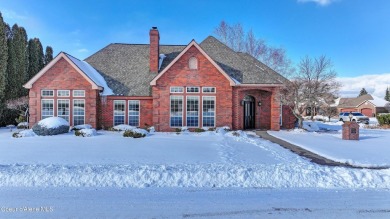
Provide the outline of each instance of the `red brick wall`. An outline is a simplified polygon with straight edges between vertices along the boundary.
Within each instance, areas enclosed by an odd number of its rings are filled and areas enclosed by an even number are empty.
[[[149,34],[150,38],[150,54],[149,52],[150,57],[149,59],[150,71],[156,73],[158,72],[159,56],[159,33],[157,29],[151,29]]]
[[[100,122],[101,128],[108,128],[113,127],[114,122],[113,119],[114,100],[126,100],[125,107],[125,124],[128,124],[128,100],[140,100],[140,127],[144,127],[147,125],[153,125],[152,121],[153,113],[152,105],[153,101],[152,102],[152,97],[140,97],[118,96],[108,96],[107,98],[103,97],[99,99],[100,105],[100,116],[99,120]]]
[[[54,99],[54,116],[57,116],[57,99],[70,99],[70,124],[73,125],[73,119],[72,115],[73,105],[73,99],[85,99],[85,123],[90,124],[94,127],[97,127],[97,96],[99,95],[98,90],[93,90],[92,85],[65,60],[62,58],[56,63],[44,74],[35,82],[29,92],[30,127],[41,120],[41,99]],[[41,89],[47,89],[54,90],[54,97],[41,97]],[[70,97],[57,97],[57,90],[70,90]],[[73,90],[85,90],[85,97],[77,97],[73,98],[72,93]]]
[[[186,93],[180,94],[170,94],[170,86],[180,86],[184,87],[189,86],[199,86],[197,87],[209,86],[216,87],[216,94],[202,94],[202,91],[198,94],[187,94],[189,95],[200,96],[200,109],[202,109],[202,95],[212,96],[216,96],[216,126],[222,126],[227,125],[232,127],[232,88],[228,80],[208,61],[206,57],[201,54],[196,47],[193,46],[175,63],[171,67],[167,72],[158,79],[155,86],[153,86],[153,123],[157,131],[170,131],[174,130],[170,126],[170,95],[179,95],[184,96],[183,125],[186,125],[185,105],[186,105],[185,99]],[[190,70],[188,66],[188,62],[191,57],[196,57],[198,61],[198,69],[194,70]],[[200,128],[202,125],[202,119],[200,110],[199,122]]]

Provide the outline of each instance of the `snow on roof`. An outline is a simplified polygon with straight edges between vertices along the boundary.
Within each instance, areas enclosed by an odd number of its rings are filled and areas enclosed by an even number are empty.
[[[160,54],[159,57],[159,63],[158,70],[160,70],[162,64],[164,59],[166,56],[165,54]]]
[[[374,100],[367,100],[369,101],[373,104],[378,107],[383,107],[387,104],[390,103],[382,98],[376,97],[378,96],[371,95],[373,99]]]
[[[330,104],[330,107],[337,107],[339,104],[341,97],[340,97],[336,99],[335,99],[333,104]]]
[[[111,88],[109,87],[108,87],[107,83],[101,74],[98,72],[90,65],[87,62],[83,61],[82,61],[66,53],[64,53],[78,68],[82,71],[94,82],[99,86],[103,88],[103,93],[102,91],[101,95],[105,96],[114,94]]]

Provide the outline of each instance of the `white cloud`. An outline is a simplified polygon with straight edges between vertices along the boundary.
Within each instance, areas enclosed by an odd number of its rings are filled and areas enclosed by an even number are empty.
[[[303,3],[309,2],[313,2],[319,5],[324,6],[328,5],[338,0],[298,0],[298,2]]]
[[[85,48],[81,48],[83,49],[78,49],[77,52],[82,53],[90,52],[89,51],[89,50]]]
[[[11,10],[5,9],[3,9],[2,12],[2,14],[4,18],[4,20],[9,20],[7,19],[14,20],[26,20],[27,18],[26,16],[19,14],[16,12]]]
[[[365,88],[368,93],[377,96],[381,98],[384,97],[385,93],[387,87],[390,87],[390,72],[385,74],[379,74],[365,75],[354,77],[346,77],[338,78],[337,80],[342,83],[343,87],[340,90],[340,97],[356,97],[359,93],[362,88]]]

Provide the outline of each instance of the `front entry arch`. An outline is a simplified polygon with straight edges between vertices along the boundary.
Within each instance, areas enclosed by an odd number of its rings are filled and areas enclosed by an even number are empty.
[[[255,98],[251,96],[247,95],[243,100],[244,110],[244,129],[254,129],[255,127]]]

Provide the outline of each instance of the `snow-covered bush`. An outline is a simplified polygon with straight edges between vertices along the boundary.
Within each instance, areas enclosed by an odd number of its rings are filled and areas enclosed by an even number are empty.
[[[88,128],[90,129],[85,129],[75,130],[75,134],[76,136],[85,137],[89,137],[96,136],[97,134],[95,129]]]
[[[207,131],[201,128],[196,128],[195,127],[194,132],[201,133],[199,132],[203,132]]]
[[[37,135],[33,132],[33,130],[31,129],[27,129],[29,130],[25,130],[13,133],[12,137],[13,136],[14,138],[29,137],[33,137]]]
[[[26,122],[22,122],[17,125],[17,129],[27,129],[28,127],[28,123]]]
[[[70,128],[69,124],[65,119],[58,117],[50,117],[40,121],[31,128],[34,132],[34,133],[41,136],[54,135],[66,133],[68,133]]]
[[[123,125],[119,125],[112,127],[112,129],[110,130],[115,131],[123,131],[136,129],[136,127],[128,125],[122,124]]]
[[[92,126],[88,124],[84,124],[82,125],[78,125],[71,128],[71,131],[74,131],[84,129],[92,129]]]
[[[124,130],[123,137],[141,138],[142,138],[146,136],[147,135],[139,132],[134,131],[136,130],[126,130],[125,132]]]

